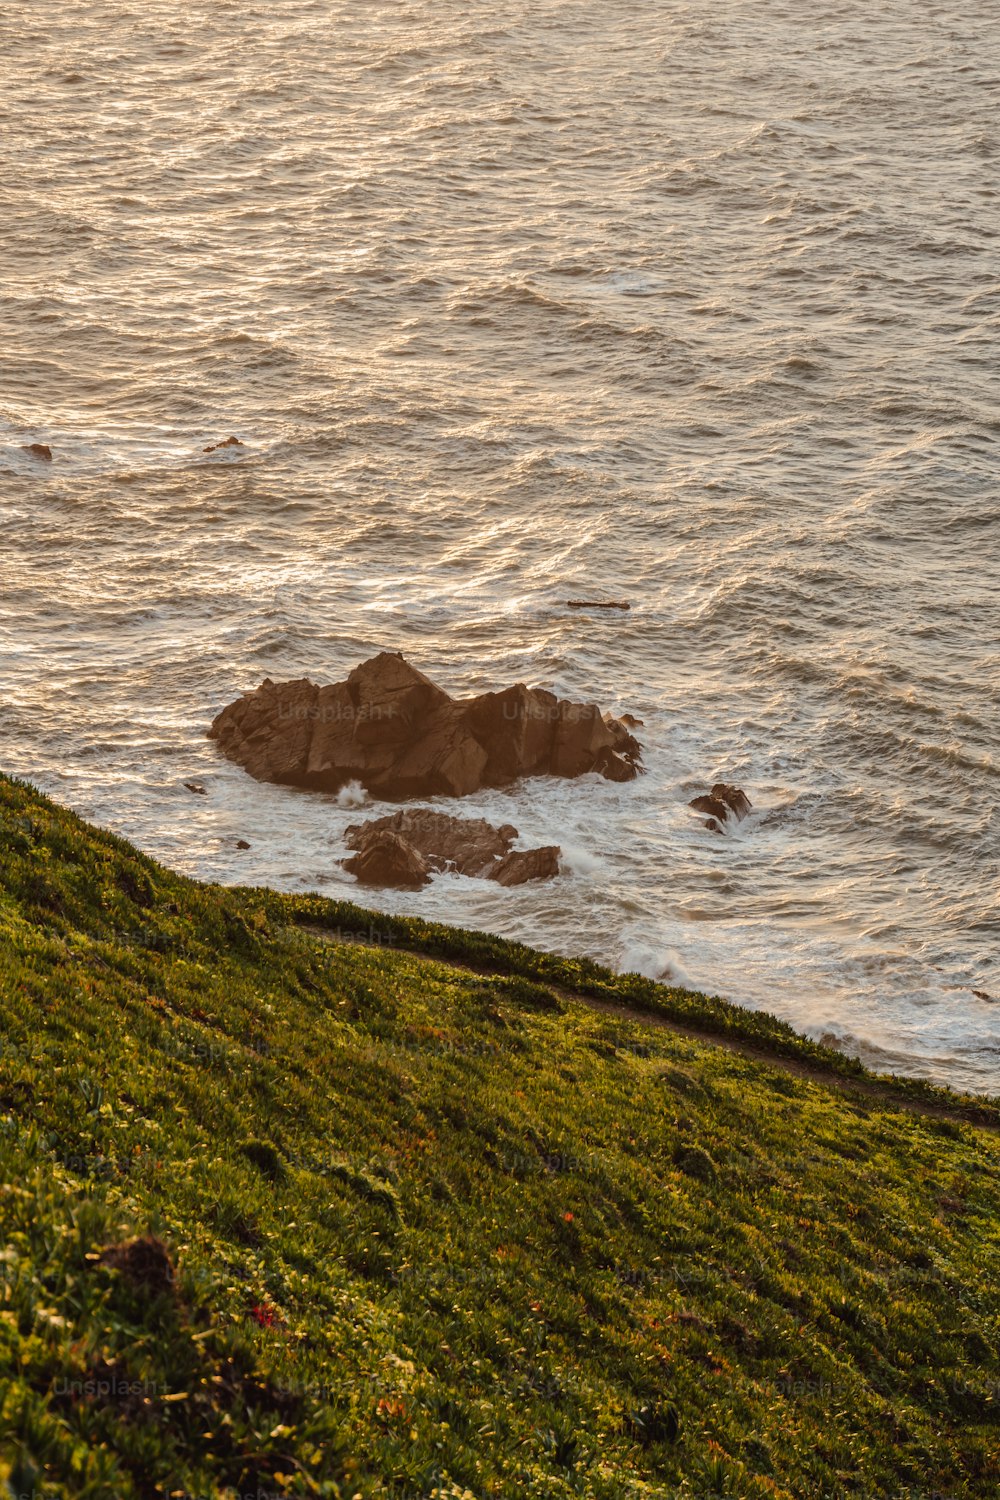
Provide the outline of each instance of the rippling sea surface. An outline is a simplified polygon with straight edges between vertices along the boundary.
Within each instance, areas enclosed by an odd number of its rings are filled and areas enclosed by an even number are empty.
[[[0,686],[0,764],[192,875],[353,897],[358,887],[337,865],[356,807],[251,781],[204,738],[214,713],[265,676],[336,680],[377,649],[400,650],[450,691],[467,694],[521,680],[642,717],[647,774],[632,785],[542,780],[468,799],[457,810],[515,822],[526,841],[560,841],[567,869],[557,882],[511,890],[446,876],[419,895],[360,894],[366,903],[495,931],[763,1006],[878,1065],[984,1090],[1000,1090],[1000,485],[1000,15],[993,0],[947,5],[649,0],[277,4],[30,0],[0,20]],[[747,789],[755,812],[725,837],[707,832],[686,803],[722,775]],[[629,614],[567,611],[568,597],[628,598]],[[234,433],[246,446],[206,455],[202,448]],[[30,441],[52,446],[51,466],[20,451]]]

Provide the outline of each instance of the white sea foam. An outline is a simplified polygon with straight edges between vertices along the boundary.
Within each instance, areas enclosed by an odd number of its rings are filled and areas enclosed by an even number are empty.
[[[560,870],[569,875],[593,876],[598,873],[602,865],[601,857],[586,847],[575,843],[569,843],[564,839],[561,844]],[[549,830],[555,840],[557,831],[554,827]]]
[[[355,809],[364,805],[369,800],[367,791],[358,780],[351,780],[336,794],[335,801],[337,806],[341,808]]]
[[[703,987],[692,975],[677,951],[659,949],[651,942],[638,937],[624,936],[622,942],[617,967],[621,972],[638,974],[670,986],[698,989]]]

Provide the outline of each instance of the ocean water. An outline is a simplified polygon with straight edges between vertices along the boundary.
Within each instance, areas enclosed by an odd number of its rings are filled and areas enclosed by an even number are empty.
[[[192,875],[353,896],[358,889],[339,866],[351,802],[255,784],[204,737],[218,708],[268,675],[335,681],[377,649],[400,650],[453,693],[525,681],[642,717],[647,774],[633,784],[539,781],[469,799],[457,810],[516,823],[526,842],[560,841],[566,869],[557,882],[508,891],[449,876],[418,895],[362,895],[366,903],[495,931],[762,1006],[883,1068],[1000,1091],[1000,372],[1000,14],[992,0],[915,7],[910,0],[686,4],[678,0],[252,4],[225,0],[28,0],[0,22],[0,764]],[[686,803],[722,775],[748,790],[755,812],[725,837],[708,833]],[[567,611],[569,597],[628,598],[630,613]],[[51,466],[20,451],[34,441],[52,445]],[[243,448],[201,451],[234,433]]]

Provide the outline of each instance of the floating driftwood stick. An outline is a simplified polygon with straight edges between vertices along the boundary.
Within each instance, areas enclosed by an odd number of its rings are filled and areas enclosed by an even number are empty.
[[[567,607],[573,608],[590,608],[611,609],[628,610],[632,607],[629,602],[621,601],[592,601],[568,600]]]

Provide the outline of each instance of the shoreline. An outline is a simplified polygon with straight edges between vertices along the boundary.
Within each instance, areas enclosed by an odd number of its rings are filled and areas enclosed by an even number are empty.
[[[207,882],[171,869],[120,835],[104,831],[40,791],[32,783],[0,773],[0,787],[20,788],[51,810],[73,820],[78,828],[110,840],[148,868],[198,891],[218,890],[261,902],[263,912],[291,932],[335,933],[334,942],[379,947],[471,970],[541,983],[595,1009],[618,1009],[621,1014],[713,1044],[803,1077],[879,1098],[903,1108],[964,1121],[990,1129],[1000,1129],[1000,1095],[970,1093],[920,1077],[878,1072],[846,1053],[815,1041],[769,1011],[752,1009],[714,994],[661,983],[635,973],[619,973],[590,959],[563,956],[485,931],[386,912],[314,893],[288,894],[271,887]],[[379,941],[364,944],[364,933],[375,934],[378,923]]]
[[[968,1095],[923,1080],[876,1072],[860,1064],[860,1074],[844,1076],[821,1064],[795,1060],[734,1036],[686,1024],[652,1011],[593,996],[553,984],[552,988],[561,999],[641,1025],[718,1047],[807,1081],[821,1083],[842,1093],[878,1099],[915,1114],[976,1124],[978,1128],[1000,1132],[1000,1097]],[[489,978],[501,977],[493,969],[453,959],[439,960],[415,947],[396,949],[429,962],[438,962]],[[961,1102],[956,1107],[930,1099],[904,1097],[899,1086],[915,1081]],[[323,940],[380,950],[382,943],[366,940],[363,933],[352,935],[342,932],[332,939],[319,927],[315,933]],[[847,1055],[828,1049],[840,1058]]]
[[[854,886],[838,889],[844,872],[813,826],[767,783],[748,778],[762,805],[724,837],[708,833],[686,806],[696,786],[658,750],[647,776],[625,788],[595,778],[582,797],[573,783],[545,777],[463,800],[427,799],[427,807],[519,827],[522,848],[560,844],[566,880],[531,893],[511,894],[486,883],[441,876],[403,904],[389,893],[361,891],[338,864],[350,852],[342,837],[351,822],[395,811],[397,804],[343,805],[347,799],[258,783],[206,745],[204,756],[184,757],[183,778],[199,780],[209,795],[197,798],[183,788],[178,767],[184,736],[163,775],[155,762],[148,777],[93,766],[70,755],[62,768],[20,753],[11,769],[94,823],[124,836],[169,867],[197,879],[233,886],[259,885],[294,894],[317,893],[506,937],[569,957],[584,955],[612,970],[723,997],[782,1016],[802,1034],[861,1059],[870,1070],[923,1078],[962,1093],[1000,1097],[995,1008],[979,991],[1000,994],[995,964],[974,927],[947,951],[935,931],[923,943],[896,921],[895,910],[873,935],[861,931],[865,901],[854,889],[868,869],[862,866]],[[803,882],[790,886],[789,873],[801,868]]]

